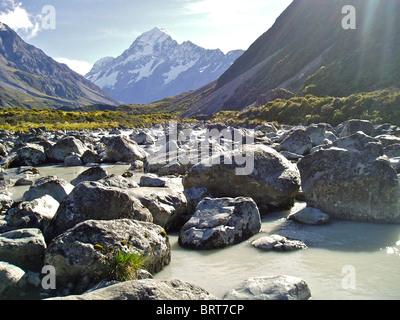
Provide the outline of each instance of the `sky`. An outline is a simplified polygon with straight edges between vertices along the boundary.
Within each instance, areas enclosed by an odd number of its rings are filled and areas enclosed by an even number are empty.
[[[291,4],[293,0],[126,0],[19,0],[0,0],[0,21],[12,28],[27,42],[39,48],[56,60],[65,64],[82,75],[89,72],[94,63],[100,59],[108,56],[117,57],[130,47],[134,40],[143,33],[157,27],[167,29],[174,39],[180,43],[188,40],[207,49],[220,49],[224,52],[239,49],[246,50],[252,43],[272,26],[278,16]]]

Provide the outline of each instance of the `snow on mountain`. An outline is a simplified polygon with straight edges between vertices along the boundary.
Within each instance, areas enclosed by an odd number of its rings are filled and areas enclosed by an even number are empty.
[[[135,103],[144,104],[160,100],[166,97],[173,96],[193,89],[197,89],[219,78],[244,51],[240,50],[231,51],[225,55],[221,50],[207,50],[187,41],[180,44],[165,30],[156,27],[138,37],[126,51],[116,58],[108,57],[102,59],[95,63],[92,69],[85,77],[120,101],[127,103]]]

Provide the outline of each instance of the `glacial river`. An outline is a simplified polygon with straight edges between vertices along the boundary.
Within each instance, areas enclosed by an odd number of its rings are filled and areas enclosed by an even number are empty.
[[[400,299],[400,225],[393,225],[335,221],[326,226],[305,226],[285,219],[291,211],[280,211],[263,216],[262,232],[248,241],[221,250],[203,251],[195,251],[183,249],[178,245],[178,234],[169,234],[172,250],[172,262],[154,277],[157,279],[174,277],[198,285],[220,298],[229,290],[250,277],[281,275],[298,276],[308,283],[314,300],[395,300]],[[304,241],[308,245],[309,249],[293,252],[264,252],[252,247],[250,241],[268,233],[280,235]],[[57,166],[39,168],[41,176],[53,175],[69,181],[88,168],[82,167],[68,168]],[[129,166],[106,166],[107,172],[119,174],[127,170]],[[18,200],[29,187],[18,187],[9,189]],[[297,203],[292,211],[297,211],[304,207],[305,203]],[[139,179],[140,174],[134,177]]]

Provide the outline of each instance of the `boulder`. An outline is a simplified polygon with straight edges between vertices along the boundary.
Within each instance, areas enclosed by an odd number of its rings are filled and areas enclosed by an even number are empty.
[[[20,229],[19,230],[11,231],[0,234],[0,261],[8,262],[25,270],[37,271],[41,271],[43,264],[43,257],[46,247],[46,242],[40,229]]]
[[[114,187],[122,189],[126,189],[139,188],[139,186],[137,182],[132,179],[129,179],[119,175],[111,174],[106,177],[99,180],[97,181],[100,183],[105,186],[110,187]]]
[[[57,211],[59,206],[59,202],[49,195],[44,196],[33,200],[20,203],[17,207],[13,208],[8,211],[8,214],[10,218],[10,223],[15,229],[28,228],[35,228],[39,229],[43,231],[47,227]]]
[[[141,176],[139,185],[142,187],[165,187],[165,180],[158,178],[158,176],[154,174],[147,174],[143,176]]]
[[[298,166],[301,174],[302,188],[308,206],[317,208],[335,219],[389,223],[400,223],[400,211],[399,202],[400,192],[399,179],[395,170],[388,159],[383,153],[383,149],[380,142],[360,132],[353,135],[335,141],[331,147],[321,149],[305,157],[299,161]]]
[[[91,150],[87,150],[82,154],[81,159],[84,165],[91,163],[100,163],[101,161],[101,156]]]
[[[304,155],[310,151],[313,146],[311,139],[304,129],[297,129],[292,133],[285,139],[281,142],[280,148],[282,151],[286,151],[297,154],[302,155]]]
[[[296,165],[292,163],[282,155],[270,147],[262,145],[248,145],[243,148],[245,152],[248,168],[253,165],[253,170],[246,175],[239,175],[237,169],[244,168],[236,160],[241,151],[233,151],[232,164],[229,164],[225,161],[220,161],[215,164],[206,164],[200,163],[194,166],[184,178],[183,183],[185,190],[194,187],[201,186],[207,188],[214,197],[250,197],[256,202],[261,212],[265,213],[272,208],[286,209],[293,206],[296,195],[300,188],[300,175]]]
[[[95,166],[86,170],[80,174],[74,179],[71,182],[72,185],[75,186],[82,182],[89,181],[97,181],[104,178],[108,176],[108,175],[107,171],[103,168],[99,166]]]
[[[143,206],[139,200],[128,194],[125,190],[118,188],[105,186],[99,182],[83,182],[76,186],[69,196],[62,201],[48,229],[45,233],[47,239],[54,237],[73,227],[79,223],[88,220],[111,220],[128,218],[142,221],[153,222],[153,217],[149,210]]]
[[[142,161],[146,158],[146,154],[144,150],[135,142],[126,138],[123,136],[116,136],[112,137],[107,141],[105,149],[106,155],[107,160],[113,162],[123,162],[132,163],[137,160],[142,160]]]
[[[193,215],[196,211],[197,206],[200,202],[203,199],[209,197],[207,198],[212,198],[212,196],[209,191],[205,188],[200,186],[195,186],[197,187],[190,188],[186,190],[184,190],[184,194],[187,200],[187,205],[186,214],[188,218],[185,222],[186,223]]]
[[[182,228],[179,237],[179,243],[182,247],[200,250],[204,250],[222,248],[239,243],[246,240],[259,232],[261,228],[261,220],[259,211],[255,202],[250,198],[239,197],[237,198],[205,198],[198,204],[196,213],[192,217]]]
[[[163,228],[152,223],[138,221],[130,219],[106,220],[89,220],[79,224],[65,232],[52,241],[45,253],[44,264],[53,266],[57,273],[57,290],[69,294],[80,294],[89,289],[101,281],[110,277],[109,267],[116,252],[120,250],[129,253],[135,253],[146,257],[143,267],[151,273],[157,273],[166,265],[170,264],[171,252],[169,239]]]
[[[330,219],[329,215],[326,214],[320,210],[315,208],[309,207],[307,207],[297,212],[290,214],[287,219],[291,220],[307,225],[325,225],[330,223]]]
[[[303,242],[299,240],[289,239],[285,237],[279,235],[275,235],[264,236],[252,241],[251,245],[256,248],[265,251],[280,251],[278,252],[286,251],[284,252],[304,249],[307,249],[307,245]]]
[[[166,301],[178,300],[182,301],[186,300],[190,301],[211,300],[217,300],[217,298],[200,287],[178,279],[167,279],[163,280],[134,280],[116,284],[103,288],[80,295],[53,298],[47,300],[66,300],[70,301],[79,300],[103,300],[107,301],[116,300],[124,300],[147,301],[151,300]]]
[[[10,300],[14,299],[18,296],[20,289],[21,291],[20,285],[21,281],[25,275],[25,271],[18,267],[8,263],[0,261],[0,300]]]
[[[370,121],[366,120],[363,120],[353,119],[344,122],[338,125],[336,129],[339,138],[345,137],[353,134],[360,131],[370,136],[373,134],[374,130],[374,126]]]
[[[226,293],[223,300],[309,300],[311,297],[311,292],[306,282],[300,278],[282,275],[283,276],[256,277],[248,279],[235,288]]]
[[[22,166],[37,166],[45,163],[47,159],[44,147],[38,144],[29,143],[25,144],[22,148],[18,149],[17,154],[18,159],[17,160],[18,164]]]
[[[80,156],[77,154],[73,153],[65,157],[64,164],[64,165],[68,167],[73,166],[82,166],[83,164],[83,163]]]
[[[47,155],[49,159],[58,162],[64,162],[66,157],[73,153],[74,153],[80,156],[87,150],[87,148],[82,141],[72,136],[68,136],[63,138],[54,145],[47,151]]]
[[[143,187],[129,190],[128,193],[141,202],[143,206],[149,210],[153,217],[153,223],[161,226],[167,231],[176,231],[180,229],[186,221],[182,217],[186,212],[187,206],[187,202],[186,198],[182,192],[171,188],[161,188]]]
[[[24,201],[31,201],[35,199],[40,198],[46,195],[49,195],[59,202],[62,202],[65,197],[73,190],[74,186],[62,179],[59,179],[55,176],[47,176],[49,177],[44,177],[37,180],[35,182],[29,189],[29,190],[24,193],[23,197]]]

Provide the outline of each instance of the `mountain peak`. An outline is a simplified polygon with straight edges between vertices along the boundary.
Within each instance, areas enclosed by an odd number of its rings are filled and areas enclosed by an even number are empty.
[[[9,29],[9,27],[5,24],[1,22],[0,23],[0,31],[8,31]]]
[[[172,39],[172,37],[170,33],[165,29],[157,27],[156,27],[152,29],[142,34],[142,35],[138,37],[136,41],[138,41],[143,42],[148,44],[153,43],[157,43],[162,42],[168,39]]]

